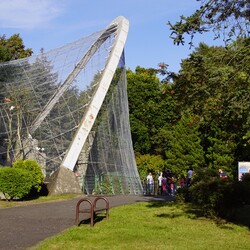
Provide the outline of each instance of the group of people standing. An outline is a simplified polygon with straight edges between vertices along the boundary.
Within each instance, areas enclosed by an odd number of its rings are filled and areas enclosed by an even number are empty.
[[[180,179],[176,174],[173,174],[170,170],[162,171],[157,179],[157,182],[155,182],[151,172],[147,175],[145,190],[145,194],[150,195],[156,194],[161,195],[170,195],[174,196],[177,189],[177,187],[183,188],[184,187],[190,187],[191,185],[192,178],[193,174],[193,170],[191,166],[187,172],[187,176],[181,175]]]

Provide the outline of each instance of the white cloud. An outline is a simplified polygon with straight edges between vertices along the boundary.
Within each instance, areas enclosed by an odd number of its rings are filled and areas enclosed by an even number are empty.
[[[53,19],[60,15],[64,10],[64,0],[52,0],[54,1],[48,0],[5,0],[1,1],[0,8],[0,28],[23,28],[28,29],[46,25]]]

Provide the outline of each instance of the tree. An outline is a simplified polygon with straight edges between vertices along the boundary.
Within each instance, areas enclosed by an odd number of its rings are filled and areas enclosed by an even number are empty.
[[[161,152],[159,149],[160,145],[157,141],[157,135],[161,128],[169,126],[167,125],[175,120],[174,112],[173,111],[174,107],[171,86],[167,82],[162,84],[156,74],[157,72],[153,69],[148,69],[137,67],[135,73],[130,70],[127,71],[128,87],[128,96],[132,139],[134,143],[134,148],[136,152],[143,154],[155,154],[157,149],[157,153]]]
[[[0,36],[0,62],[7,62],[12,60],[24,58],[32,55],[33,53],[32,49],[28,48],[29,49],[25,49],[22,38],[17,34],[13,34],[10,38],[6,38],[6,36],[4,35]],[[13,79],[13,75],[18,74],[17,72],[20,66],[15,65],[7,65],[3,64],[0,68],[0,90],[1,88],[0,97],[0,101],[2,101],[4,97],[4,93],[5,87],[3,83],[7,81],[11,83]]]
[[[137,155],[136,158],[136,162],[138,167],[138,171],[140,176],[142,180],[145,180],[149,172],[150,172],[156,177],[165,167],[165,163],[163,159],[158,155],[152,155],[146,154],[144,155]]]
[[[23,43],[23,41],[19,34],[15,34],[10,37],[11,38],[6,38],[6,36],[4,35],[0,36],[0,62],[5,62],[13,60],[18,59],[24,58],[32,55],[33,51],[29,48],[25,49],[25,47]]]
[[[30,152],[30,146],[27,140],[29,136],[33,121],[38,116],[38,111],[47,103],[51,96],[56,90],[55,82],[57,81],[57,74],[51,73],[52,67],[43,52],[40,57],[34,62],[27,60],[21,60],[18,65],[5,63],[0,66],[0,85],[2,85],[0,96],[3,103],[1,106],[1,122],[0,126],[3,143],[6,148],[7,161],[7,165],[11,165],[13,161],[19,158],[23,159],[27,158],[27,152]],[[27,55],[30,53],[20,53],[20,56]],[[49,131],[45,131],[46,136]]]
[[[200,119],[201,123],[199,128],[201,141],[206,157],[206,165],[212,168],[224,167],[230,173],[235,174],[237,169],[237,161],[249,161],[250,137],[249,131],[250,119],[249,115],[250,111],[249,85],[250,75],[249,61],[250,59],[250,41],[247,37],[246,39],[238,39],[225,48],[221,47],[210,47],[205,44],[201,43],[189,57],[182,61],[182,67],[177,78],[175,79],[173,88],[178,108],[180,111],[190,110]]]
[[[193,39],[196,33],[202,34],[211,30],[214,32],[215,39],[220,38],[223,34],[223,38],[226,43],[230,42],[232,38],[239,37],[248,37],[250,30],[250,23],[249,19],[250,13],[250,5],[248,0],[196,0],[202,3],[201,4],[200,9],[196,10],[190,17],[180,16],[180,21],[178,21],[174,24],[167,22],[170,27],[171,33],[170,39],[171,37],[176,45],[185,43],[184,35],[186,34],[190,36],[190,41],[189,43],[192,47],[193,43]]]
[[[11,148],[16,146],[20,148],[21,140],[22,114],[24,111],[22,105],[27,106],[28,101],[22,102],[25,96],[29,95],[26,88],[19,82],[17,84],[15,77],[17,75],[23,75],[23,69],[25,62],[18,65],[4,64],[0,65],[0,90],[1,88],[0,96],[1,110],[0,125],[1,135],[0,142],[0,146],[2,149],[6,147],[7,154],[2,156],[7,159],[7,164],[10,164],[10,152]],[[22,38],[17,34],[13,34],[10,38],[6,38],[4,35],[0,37],[0,62],[6,62],[12,60],[23,58],[29,56],[34,52],[29,48],[25,49]],[[9,132],[8,134],[7,129]]]
[[[181,174],[186,174],[187,168],[191,166],[194,170],[200,168],[204,167],[205,163],[204,158],[204,152],[201,143],[199,128],[200,123],[199,118],[195,116],[190,113],[186,112],[186,114],[183,114],[180,120],[173,129],[168,131],[169,134],[168,139],[168,145],[166,151],[166,163],[169,169],[171,169],[174,173]]]

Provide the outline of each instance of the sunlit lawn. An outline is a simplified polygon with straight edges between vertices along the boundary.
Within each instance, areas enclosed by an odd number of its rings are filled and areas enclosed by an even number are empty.
[[[108,221],[104,219],[96,223],[94,227],[90,227],[88,224],[84,224],[79,227],[75,226],[61,234],[46,240],[32,249],[120,249],[125,250],[142,249],[189,249],[193,250],[197,249],[201,250],[206,249],[210,250],[229,249],[250,249],[250,233],[247,227],[239,226],[234,224],[226,223],[217,224],[214,221],[203,218],[197,216],[197,211],[191,209],[186,205],[173,203],[159,202],[149,203],[144,202],[113,208],[110,211],[110,217]]]

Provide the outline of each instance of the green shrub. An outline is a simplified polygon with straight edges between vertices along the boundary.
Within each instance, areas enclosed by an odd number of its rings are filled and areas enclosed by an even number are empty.
[[[217,171],[206,169],[207,170],[197,171],[195,174],[189,194],[191,198],[192,203],[199,206],[203,211],[204,215],[208,216],[217,217],[221,217],[227,219],[231,219],[237,214],[237,210],[245,205],[250,205],[250,180],[247,175],[240,181],[234,181],[229,178],[225,179],[219,178]]]
[[[38,165],[38,164],[36,161],[28,159],[23,160],[19,159],[13,163],[13,168],[23,169],[29,171],[32,175],[32,188],[34,188],[38,193],[41,189],[42,185],[44,181],[44,176],[42,172],[42,167]]]
[[[229,182],[225,189],[223,191],[221,199],[218,202],[217,208],[217,212],[219,216],[227,219],[232,219],[236,216],[237,212],[238,209],[244,206],[247,202],[248,198],[250,194],[247,190],[247,189],[244,183],[240,181],[237,181],[233,182]]]
[[[136,157],[136,161],[138,169],[139,174],[141,178],[142,179],[146,179],[146,177],[150,171],[153,174],[151,175],[155,175],[162,171],[165,167],[165,163],[161,156],[157,155],[152,155],[146,154],[144,155],[137,155]]]
[[[242,182],[241,180],[243,187],[244,185],[244,189],[245,197],[244,202],[248,205],[250,205],[250,173],[247,173],[242,176]]]
[[[190,194],[192,203],[199,206],[202,209],[205,216],[215,217],[219,215],[217,210],[219,202],[222,198],[224,193],[225,187],[226,182],[224,180],[216,179],[209,179],[206,181],[202,180],[193,184],[191,188],[190,189]]]
[[[246,173],[242,175],[241,180],[242,182],[247,183],[250,185],[250,173]]]
[[[210,180],[216,180],[220,179],[219,174],[219,172],[217,170],[208,168],[200,168],[202,169],[197,169],[194,171],[192,183],[194,184],[198,182],[202,181],[206,182]]]
[[[189,202],[190,200],[190,192],[189,188],[185,187],[181,188],[178,188],[176,193],[175,196],[177,202]]]
[[[32,183],[33,178],[31,173],[27,170],[8,167],[2,167],[4,168],[0,168],[0,189],[3,193],[7,199],[11,200],[15,198],[20,199],[27,195],[30,191],[32,187]]]

